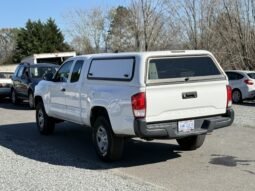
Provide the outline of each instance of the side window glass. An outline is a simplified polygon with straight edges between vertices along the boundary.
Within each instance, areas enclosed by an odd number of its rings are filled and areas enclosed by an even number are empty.
[[[234,78],[233,73],[229,72],[225,73],[227,74],[229,80],[234,80]]]
[[[28,67],[24,67],[23,74],[24,77],[27,78],[29,77],[29,68]]]
[[[21,66],[19,65],[16,69],[13,76],[17,77],[18,75],[19,69],[20,71]]]
[[[24,70],[24,66],[21,66],[18,72],[17,77],[20,77],[21,78],[23,74]]]
[[[235,79],[239,80],[243,78],[244,77],[240,74],[237,74],[237,78]]]
[[[69,61],[65,63],[64,63],[59,70],[56,75],[54,79],[55,79],[56,82],[67,82],[69,77],[70,72],[73,61]]]
[[[243,78],[244,77],[240,74],[236,73],[229,73],[229,79],[232,80],[239,80]]]
[[[232,73],[233,79],[233,80],[237,80],[237,74],[236,73]]]
[[[79,81],[80,76],[82,68],[84,61],[82,60],[78,60],[75,64],[75,65],[73,69],[71,79],[71,83],[73,83]]]

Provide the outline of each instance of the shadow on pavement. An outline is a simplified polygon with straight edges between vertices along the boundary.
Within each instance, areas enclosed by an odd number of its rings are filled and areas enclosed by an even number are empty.
[[[246,106],[255,107],[255,100],[253,101],[243,101],[243,102],[239,104],[235,104],[237,105]]]
[[[215,154],[211,156],[213,157],[209,163],[213,164],[214,165],[220,165],[230,167],[235,167],[239,165],[248,166],[255,162],[255,160],[243,160],[239,159],[236,157],[235,156],[221,155],[220,155]]]
[[[16,105],[12,104],[10,99],[6,98],[4,99],[0,99],[0,108],[3,108],[9,110],[30,110],[29,106],[28,105],[27,101],[23,101],[19,103]]]
[[[179,151],[179,147],[176,145],[154,142],[146,142],[130,139],[126,142],[123,160],[112,163],[102,163],[97,157],[92,142],[91,133],[91,129],[82,127],[74,124],[64,122],[66,123],[61,123],[56,126],[56,130],[54,134],[50,136],[42,136],[37,131],[35,123],[28,123],[5,125],[0,125],[0,145],[11,150],[18,155],[41,162],[45,162],[54,165],[71,166],[79,168],[94,169],[96,170],[123,167],[137,166],[142,165],[162,162],[180,157]]]

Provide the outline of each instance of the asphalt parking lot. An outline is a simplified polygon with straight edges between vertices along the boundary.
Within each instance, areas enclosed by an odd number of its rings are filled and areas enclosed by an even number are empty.
[[[69,123],[58,124],[54,135],[45,137],[38,134],[35,124],[35,111],[29,110],[26,104],[14,106],[6,100],[0,100],[0,190],[188,190],[246,190],[255,191],[255,102],[247,102],[241,105],[234,105],[236,116],[234,124],[230,127],[217,130],[208,135],[202,148],[195,151],[181,151],[174,140],[156,140],[148,142],[138,139],[129,140],[125,147],[124,160],[113,163],[102,163],[96,156],[92,143],[90,129]]]

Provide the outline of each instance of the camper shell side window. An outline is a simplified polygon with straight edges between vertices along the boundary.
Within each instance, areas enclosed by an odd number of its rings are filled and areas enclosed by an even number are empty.
[[[130,81],[133,79],[135,66],[135,57],[117,57],[115,58],[95,58],[91,61],[87,77],[88,79],[99,80],[121,81]]]

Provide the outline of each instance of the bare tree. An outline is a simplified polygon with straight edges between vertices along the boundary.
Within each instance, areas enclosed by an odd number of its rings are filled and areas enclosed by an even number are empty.
[[[82,54],[86,53],[87,54],[91,54],[95,52],[95,51],[91,44],[90,45],[90,40],[84,36],[84,37],[80,38],[82,37],[76,36],[78,37],[74,37],[70,43],[71,45],[78,54]]]
[[[180,27],[179,34],[181,38],[182,42],[186,48],[191,49],[210,49],[213,42],[211,41],[213,33],[211,30],[211,25],[212,27],[215,17],[216,13],[216,9],[219,3],[219,0],[181,0],[177,2],[173,0],[166,0],[165,3],[168,14],[169,19],[173,21],[176,25]]]
[[[255,49],[254,35],[255,25],[253,14],[254,14],[253,0],[242,0],[244,1],[236,0],[224,0],[221,12],[221,19],[217,19],[217,24],[218,38],[224,42],[224,46],[230,58],[229,61],[230,61],[229,66],[230,68],[239,69],[255,69],[255,55],[254,57]]]
[[[162,32],[164,27],[163,12],[163,6],[162,1],[158,0],[154,1],[150,0],[132,0],[129,6],[130,14],[130,25],[132,28],[134,38],[135,36],[136,49],[145,51],[158,49],[158,46],[157,46],[160,41],[160,35]]]
[[[182,42],[184,48],[193,49],[206,49],[215,53],[225,68],[254,69],[254,56],[255,50],[254,46],[255,16],[255,9],[254,0],[181,0],[177,2],[173,0],[166,0],[165,4],[167,8],[169,17],[175,23],[179,24],[180,32],[178,35]]]
[[[12,56],[13,56],[16,44],[16,40],[17,30],[15,29],[0,29],[0,64],[8,63],[12,62]]]
[[[89,36],[92,37],[93,40],[92,40],[95,46],[95,50],[96,52],[100,52],[100,47],[101,43],[103,43],[104,25],[105,20],[102,10],[97,8],[98,9],[92,9],[92,11],[88,13],[88,24],[87,28],[89,32]]]
[[[79,10],[73,11],[68,19],[70,26],[69,35],[72,36],[74,46],[81,52],[85,53],[96,52],[100,52],[103,48],[106,53],[109,50],[113,51],[117,50],[122,51],[144,51],[155,50],[178,49],[206,49],[214,53],[224,68],[243,69],[255,69],[255,0],[152,0],[130,0],[127,7],[119,7],[107,13],[98,8],[89,11]],[[104,15],[111,15],[107,17]]]
[[[80,9],[78,10],[71,11],[67,16],[66,14],[66,18],[68,25],[68,29],[67,33],[74,41],[72,42],[77,42],[77,39],[79,39],[81,44],[82,48],[80,46],[80,50],[84,51],[88,51],[89,49],[89,52],[82,52],[85,53],[89,53],[91,52],[91,48],[92,46],[94,50],[93,52],[97,53],[101,52],[101,49],[102,45],[105,45],[105,41],[106,39],[105,35],[106,31],[105,29],[106,19],[104,11],[100,8],[96,8],[89,10],[90,11]]]

